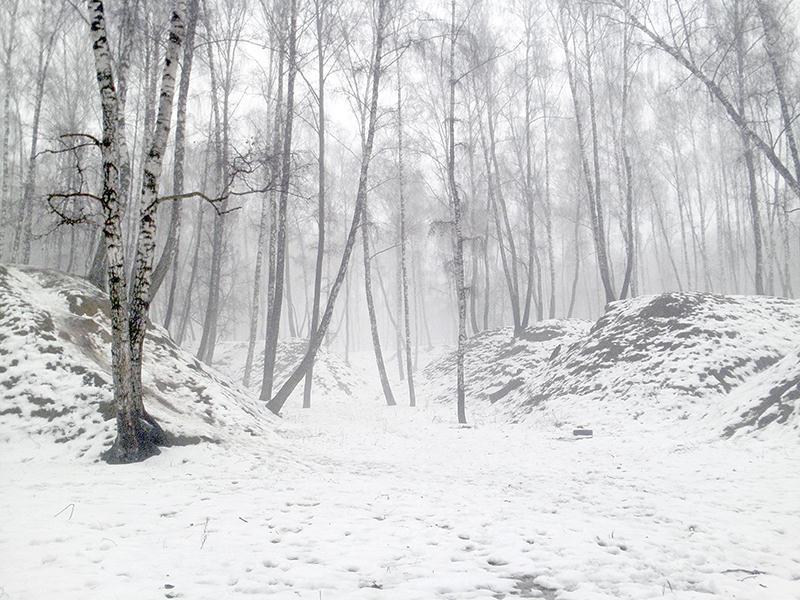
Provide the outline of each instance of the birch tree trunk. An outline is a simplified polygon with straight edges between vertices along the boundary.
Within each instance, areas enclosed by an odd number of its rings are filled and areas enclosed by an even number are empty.
[[[626,298],[631,287],[635,256],[635,239],[633,218],[634,214],[633,203],[632,163],[628,150],[628,108],[630,84],[629,56],[631,29],[627,21],[623,25],[622,60],[622,94],[619,142],[623,165],[625,188],[625,232],[626,266],[620,294],[620,299]]]
[[[455,279],[458,310],[457,380],[457,419],[460,424],[466,424],[465,405],[465,392],[464,365],[465,347],[467,339],[466,326],[467,317],[466,310],[466,293],[463,252],[462,207],[455,176],[455,90],[457,83],[455,76],[455,48],[457,37],[455,18],[456,12],[455,0],[451,0],[450,42],[449,57],[449,97],[447,126],[448,130],[447,173],[451,196],[451,205],[453,213],[454,229],[454,259]]]
[[[157,115],[151,143],[143,168],[139,213],[139,227],[131,293],[129,326],[130,330],[132,380],[134,399],[141,416],[158,431],[161,427],[145,412],[142,400],[141,376],[142,372],[142,351],[148,323],[148,315],[151,299],[152,272],[154,259],[159,185],[163,163],[163,157],[171,126],[171,119],[179,57],[185,30],[185,16],[186,0],[177,0],[170,18],[170,26],[162,76]]]
[[[122,0],[122,9],[124,22],[120,55],[118,63],[116,87],[118,104],[117,119],[117,144],[119,176],[118,195],[121,206],[121,213],[124,217],[129,196],[131,181],[131,172],[132,168],[127,138],[127,131],[125,114],[127,95],[127,75],[129,68],[134,39],[137,15],[140,0],[133,0],[133,7],[128,0]],[[107,273],[106,264],[106,248],[102,240],[97,245],[87,276],[90,282],[99,288],[105,289]]]
[[[183,58],[179,85],[174,144],[173,187],[173,195],[177,196],[184,193],[184,176],[186,121],[186,116],[194,50],[194,40],[199,8],[199,0],[189,0],[187,11],[186,33],[183,48]],[[153,272],[151,288],[151,296],[155,297],[170,267],[177,263],[181,228],[182,208],[183,204],[181,200],[174,200],[171,207],[170,218],[165,246]]]

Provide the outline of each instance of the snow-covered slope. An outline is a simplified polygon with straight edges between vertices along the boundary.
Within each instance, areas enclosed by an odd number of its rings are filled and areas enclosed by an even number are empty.
[[[0,265],[0,441],[14,442],[27,439],[59,453],[65,452],[94,459],[112,442],[114,430],[110,361],[110,327],[107,304],[103,294],[84,280],[53,271]],[[143,381],[146,407],[181,444],[205,441],[222,442],[244,434],[260,435],[267,432],[274,418],[240,390],[176,345],[162,328],[152,325],[146,339]]]
[[[800,340],[800,302],[769,297],[725,296],[697,293],[669,293],[613,303],[584,338],[562,349],[529,384],[526,399],[519,408],[516,418],[542,419],[541,409],[555,421],[575,425],[621,427],[637,422],[659,428],[677,425],[685,431],[688,422],[699,422],[717,412],[720,404],[729,402],[727,394],[796,349]],[[749,410],[751,400],[740,396],[741,411]],[[719,430],[718,424],[705,422],[704,427]]]
[[[465,359],[466,402],[472,411],[483,411],[491,404],[501,413],[508,411],[525,398],[525,385],[530,379],[538,376],[554,350],[562,344],[569,344],[586,334],[591,324],[585,321],[573,320],[551,320],[538,323],[526,329],[523,334],[515,338],[511,327],[481,332],[467,340]],[[456,395],[456,351],[449,350],[424,368],[419,379],[421,394],[430,400],[443,403],[454,403]]]
[[[726,437],[744,434],[757,434],[772,437],[784,434],[800,440],[800,342],[798,348],[770,367],[734,390],[723,401],[724,410],[728,415],[723,433]]]
[[[313,374],[313,384],[314,396],[336,399],[363,395],[366,390],[373,391],[361,374],[352,368],[338,355],[321,347],[317,353]],[[247,342],[220,342],[215,353],[214,366],[236,383],[242,383],[247,352]],[[279,341],[275,369],[275,389],[282,385],[302,359],[307,349],[307,341],[303,339],[287,339]],[[262,378],[264,354],[263,342],[259,341],[255,350],[249,386],[252,391],[260,389]],[[298,397],[302,397],[302,383],[295,390],[286,407],[291,408]]]

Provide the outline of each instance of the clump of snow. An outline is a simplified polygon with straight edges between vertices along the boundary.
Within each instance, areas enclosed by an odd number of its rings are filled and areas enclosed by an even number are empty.
[[[668,293],[612,303],[606,313],[583,338],[561,349],[528,385],[526,399],[519,407],[515,416],[519,419],[541,420],[544,413],[556,423],[617,428],[638,422],[650,429],[676,427],[676,431],[685,431],[687,422],[697,421],[715,412],[715,407],[728,401],[726,395],[797,348],[800,337],[800,301],[754,296],[724,296],[701,293]]]
[[[529,327],[515,338],[512,327],[484,331],[468,339],[465,351],[465,397],[470,411],[483,411],[490,405],[495,405],[500,413],[506,412],[525,398],[525,385],[531,379],[537,377],[557,347],[573,342],[586,334],[591,324],[587,321],[573,320],[547,320]],[[419,379],[420,395],[436,402],[453,404],[456,397],[456,351],[449,350],[425,366]]]
[[[22,267],[0,266],[0,441],[49,445],[50,451],[95,459],[113,440],[115,430],[110,351],[110,324],[107,301],[104,294],[84,280],[53,271]],[[151,325],[145,342],[143,382],[146,408],[179,443],[222,442],[254,436],[268,435],[275,420],[266,409],[249,399],[245,393],[175,344],[163,328]]]

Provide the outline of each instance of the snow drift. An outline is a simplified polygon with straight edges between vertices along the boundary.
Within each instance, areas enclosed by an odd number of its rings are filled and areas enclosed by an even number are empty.
[[[601,425],[616,428],[635,422],[661,428],[676,424],[685,432],[688,422],[700,422],[718,414],[720,406],[734,404],[742,417],[742,427],[751,430],[770,423],[769,419],[760,419],[759,412],[769,397],[782,422],[788,422],[796,409],[797,388],[792,389],[791,365],[798,373],[796,352],[800,343],[800,302],[770,297],[725,296],[702,293],[668,293],[612,303],[603,317],[596,322],[587,335],[558,351],[528,384],[525,399],[516,410],[516,419],[542,417],[532,411],[543,410],[555,420],[577,425]],[[730,393],[792,352],[795,362],[765,373],[765,380],[737,393]],[[721,431],[723,424],[704,422],[705,430]],[[782,393],[781,382],[789,386]]]
[[[507,412],[526,397],[526,385],[529,380],[538,376],[554,350],[562,344],[574,342],[587,332],[591,323],[578,320],[548,320],[529,327],[518,337],[513,337],[513,328],[509,327],[482,332],[468,339],[465,350],[465,361],[466,401],[471,411],[494,405],[498,412]],[[436,402],[454,402],[456,395],[456,351],[449,351],[428,364],[423,371],[420,380],[420,388],[427,398]]]
[[[0,437],[0,441],[12,442],[27,438],[36,442],[55,442],[59,452],[67,451],[76,455],[96,458],[113,440],[115,429],[110,363],[110,324],[106,295],[85,281],[59,272],[15,266],[0,266]],[[242,435],[263,433],[273,418],[266,409],[252,401],[240,390],[176,345],[163,328],[153,325],[149,329],[145,344],[143,382],[146,408],[174,438],[175,443],[222,442]]]

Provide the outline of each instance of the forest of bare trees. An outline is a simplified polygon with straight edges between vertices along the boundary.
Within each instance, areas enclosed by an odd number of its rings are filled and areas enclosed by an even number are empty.
[[[550,318],[597,317],[609,301],[672,290],[793,297],[800,273],[800,199],[798,6],[790,0],[500,0],[111,0],[22,2],[0,1],[0,261],[51,268],[86,277],[109,294],[113,327],[112,352],[118,435],[111,457],[124,463],[149,455],[165,434],[142,403],[142,348],[149,323],[163,325],[177,342],[213,366],[219,340],[246,340],[249,348],[243,384],[261,381],[261,400],[277,414],[296,387],[303,385],[304,406],[312,408],[314,355],[325,345],[345,355],[365,349],[373,353],[386,404],[397,402],[387,372],[396,371],[409,388],[402,396],[415,403],[414,376],[420,351],[442,343],[458,343],[458,420],[465,423],[463,349],[470,335],[507,325],[519,336],[532,323]],[[289,337],[307,340],[307,353],[287,382],[274,381],[277,341]]]

